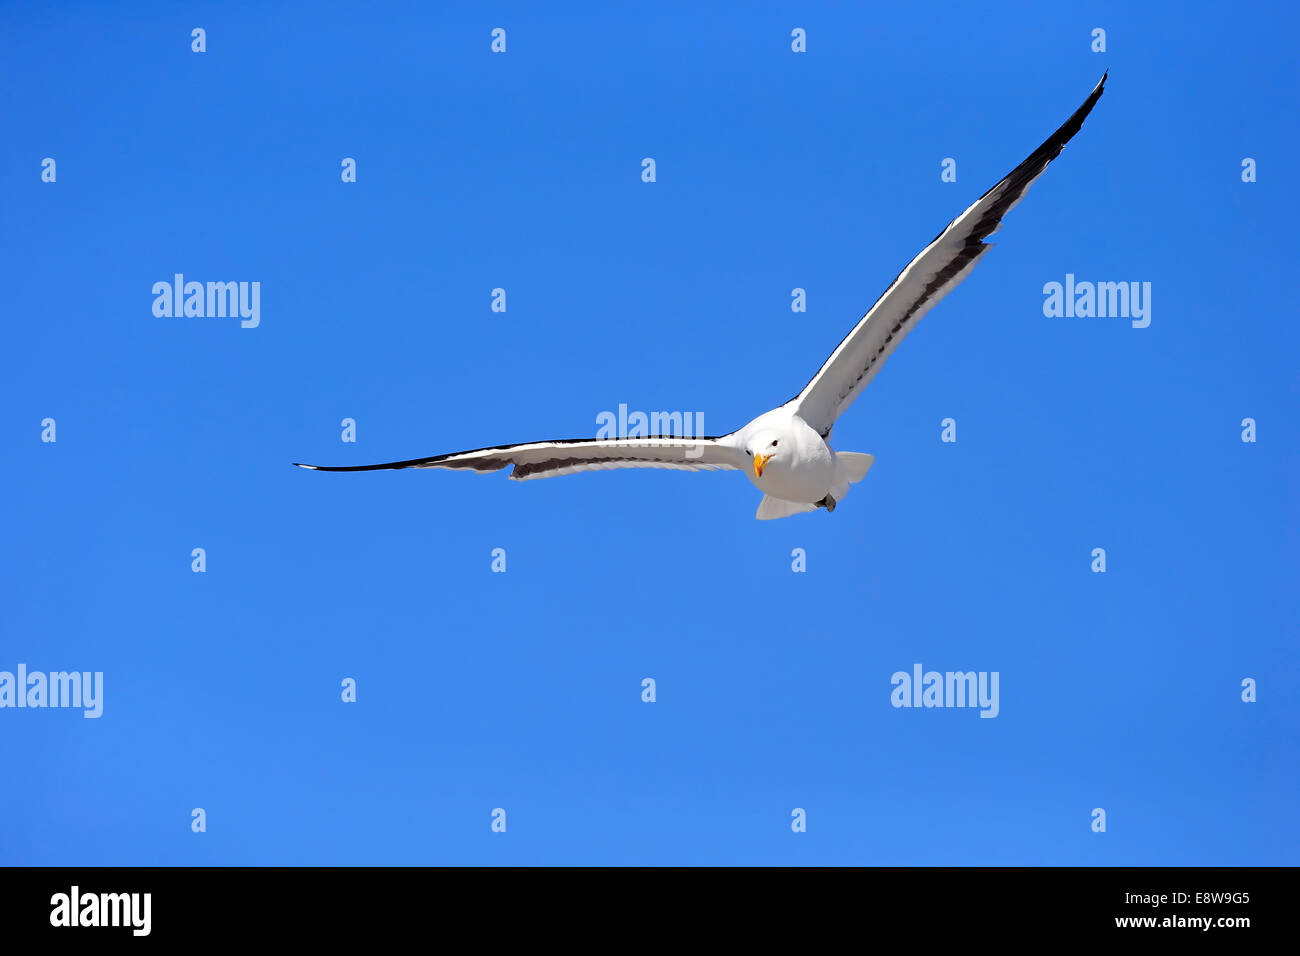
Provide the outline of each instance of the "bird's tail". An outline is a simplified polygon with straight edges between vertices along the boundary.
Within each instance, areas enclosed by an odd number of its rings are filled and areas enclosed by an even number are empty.
[[[864,478],[874,461],[873,455],[861,453],[836,452],[836,470],[833,484],[854,483]]]
[[[829,494],[837,504],[847,496],[850,485],[863,479],[874,461],[874,456],[862,453],[837,452],[835,472]]]

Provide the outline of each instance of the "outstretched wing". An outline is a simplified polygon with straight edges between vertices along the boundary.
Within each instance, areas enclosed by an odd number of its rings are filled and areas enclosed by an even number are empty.
[[[412,468],[437,468],[492,472],[514,465],[511,480],[525,480],[597,470],[624,468],[662,468],[694,471],[726,469],[741,470],[746,467],[746,455],[728,436],[691,438],[653,437],[560,440],[491,447],[418,459],[357,466],[323,466],[295,463],[300,467],[324,471],[363,471]]]
[[[801,418],[826,438],[839,415],[854,401],[896,347],[927,311],[961,282],[992,246],[981,241],[998,230],[1005,214],[1018,203],[1028,189],[1075,134],[1104,91],[1105,74],[1080,108],[1024,161],[946,227],[895,279],[889,287],[836,349],[793,403]]]

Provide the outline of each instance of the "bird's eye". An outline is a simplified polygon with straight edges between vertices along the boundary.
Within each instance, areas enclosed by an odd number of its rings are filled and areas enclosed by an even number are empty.
[[[771,447],[776,447],[778,443],[778,441],[777,440],[773,440],[772,444],[771,442]]]
[[[748,449],[746,449],[746,454],[748,455],[752,455],[752,451]]]

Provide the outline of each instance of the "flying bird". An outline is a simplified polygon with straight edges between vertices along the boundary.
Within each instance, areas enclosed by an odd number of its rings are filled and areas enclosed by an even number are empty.
[[[495,472],[513,464],[512,480],[528,480],[602,469],[635,468],[742,471],[764,493],[755,517],[763,521],[822,509],[832,513],[854,483],[864,478],[874,459],[872,455],[835,451],[828,444],[835,421],[855,400],[906,335],[933,306],[964,280],[992,245],[984,242],[1074,135],[1102,95],[1107,73],[1069,119],[1012,171],[955,219],[903,269],[797,396],[727,435],[712,437],[644,437],[556,440],[490,447],[429,457],[358,466],[298,465],[319,471],[363,471],[414,468],[435,468]]]

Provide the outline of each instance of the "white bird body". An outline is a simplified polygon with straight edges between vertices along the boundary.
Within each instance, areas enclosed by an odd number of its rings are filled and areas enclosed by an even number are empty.
[[[751,460],[762,460],[761,466],[747,468],[746,472],[751,481],[766,494],[784,500],[814,504],[830,492],[835,470],[835,453],[821,436],[787,405],[763,414],[737,432],[738,444]]]
[[[828,443],[835,420],[850,406],[921,317],[971,272],[992,246],[984,242],[1079,129],[1104,90],[1105,75],[1081,107],[1032,154],[955,219],[909,263],[839,345],[804,389],[792,400],[756,418],[737,431],[722,436],[693,438],[665,436],[547,441],[483,448],[465,452],[370,465],[300,467],[328,471],[362,471],[413,468],[441,468],[491,472],[513,465],[512,480],[525,480],[595,470],[641,467],[687,470],[742,470],[765,495],[755,516],[762,520],[825,508],[832,512],[854,482],[862,480],[874,460],[870,454],[835,452]]]

